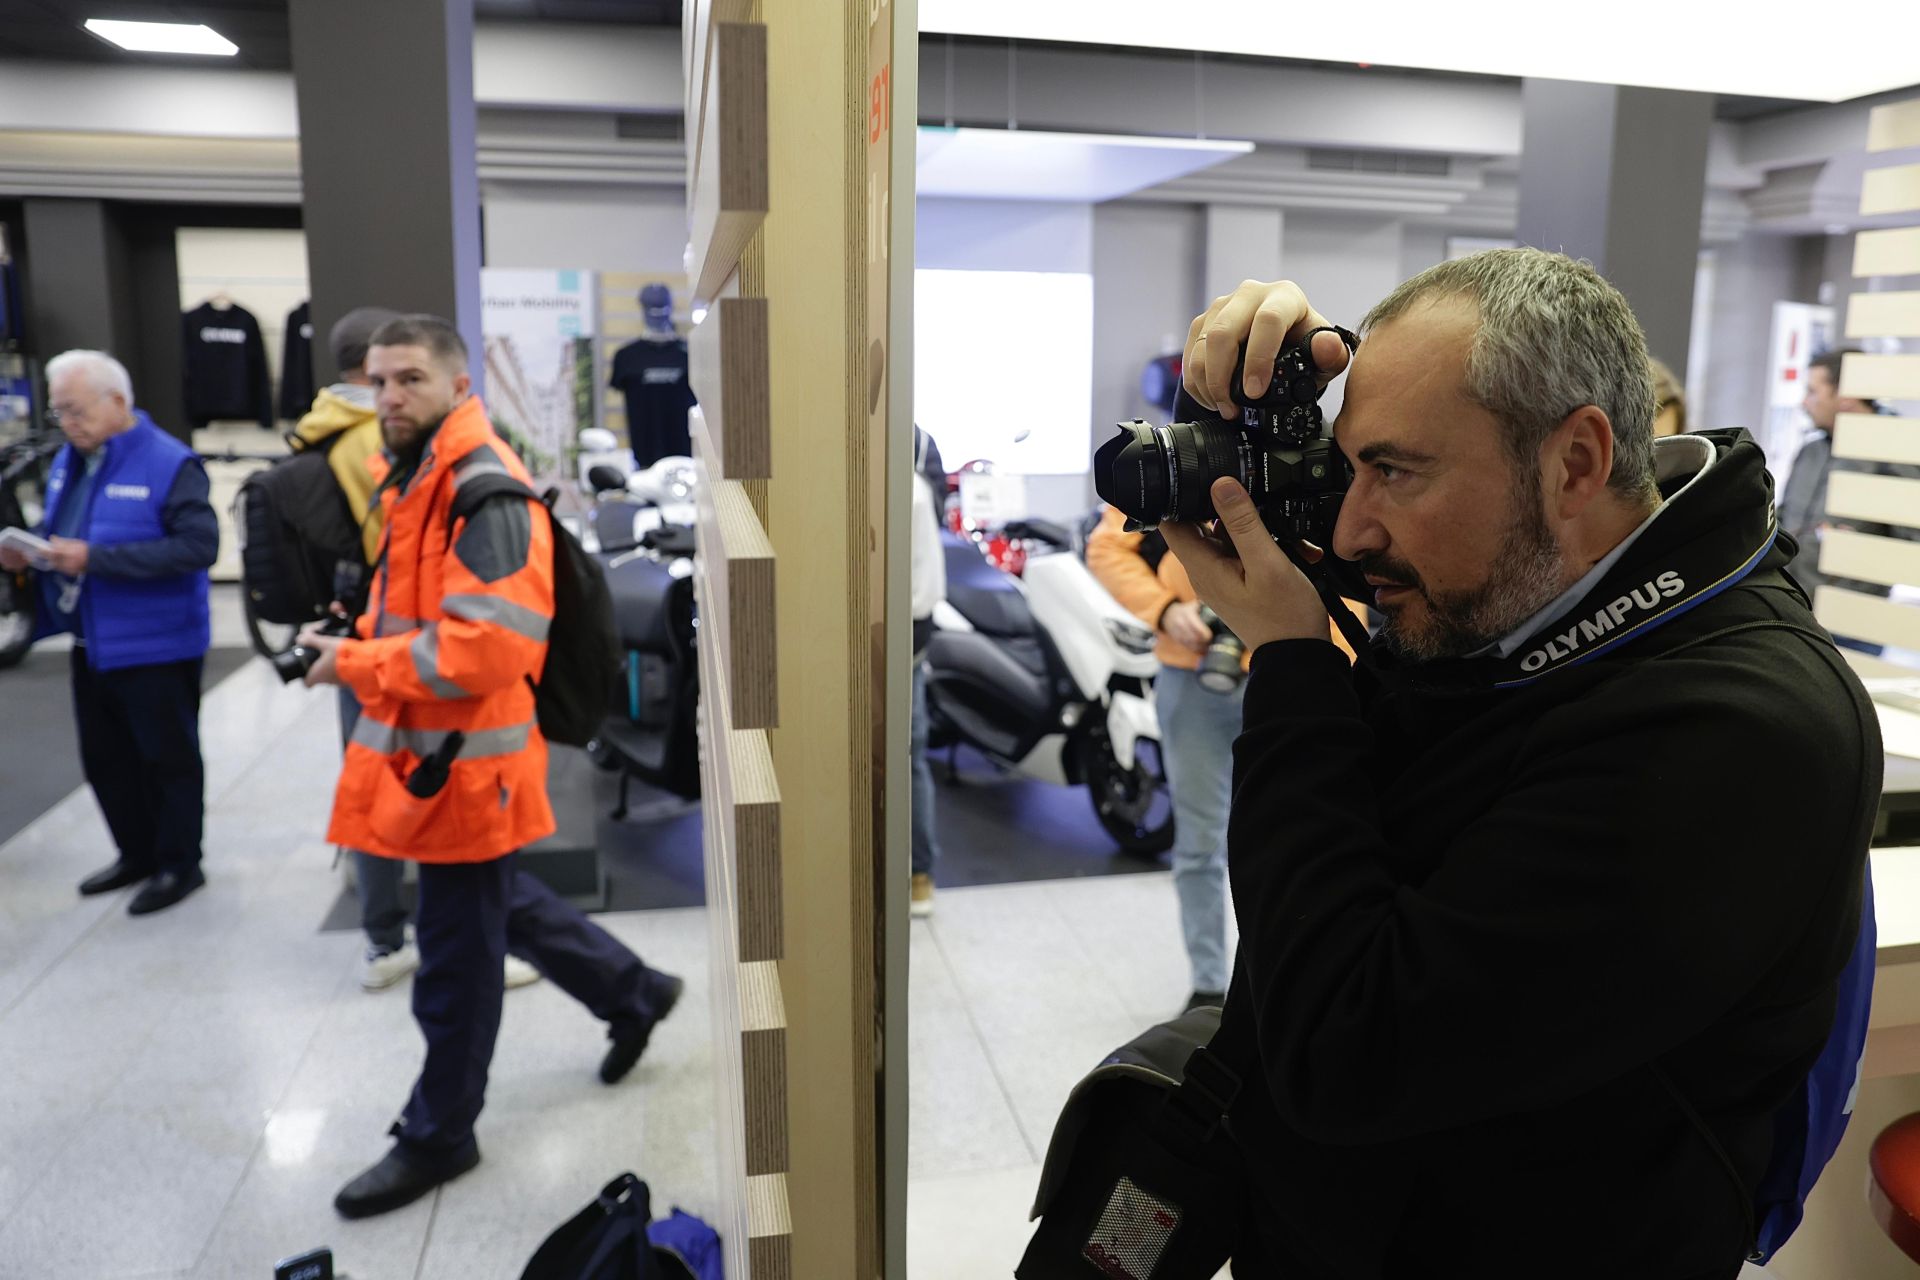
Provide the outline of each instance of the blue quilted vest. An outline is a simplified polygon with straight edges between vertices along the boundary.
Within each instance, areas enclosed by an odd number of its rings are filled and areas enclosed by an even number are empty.
[[[203,657],[210,644],[208,574],[204,571],[153,579],[136,579],[86,575],[79,606],[90,666],[103,671]],[[189,448],[155,426],[145,413],[135,410],[136,425],[103,444],[104,457],[90,489],[78,536],[93,546],[145,541],[166,537],[162,516],[165,501],[182,465],[195,456]],[[70,444],[57,455],[49,480],[42,534],[53,527],[69,480],[85,463]],[[54,620],[42,618],[38,635],[53,634]]]

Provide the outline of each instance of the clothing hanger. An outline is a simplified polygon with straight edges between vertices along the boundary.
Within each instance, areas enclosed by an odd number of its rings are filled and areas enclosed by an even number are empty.
[[[231,309],[234,305],[234,301],[229,293],[225,289],[215,291],[208,301],[210,305],[219,310]]]

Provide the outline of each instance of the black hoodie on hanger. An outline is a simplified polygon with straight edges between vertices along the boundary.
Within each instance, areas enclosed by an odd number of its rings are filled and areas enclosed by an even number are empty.
[[[274,424],[274,408],[262,334],[255,316],[237,304],[222,309],[207,301],[182,316],[184,398],[187,416],[195,429],[215,420],[254,421],[270,431]]]

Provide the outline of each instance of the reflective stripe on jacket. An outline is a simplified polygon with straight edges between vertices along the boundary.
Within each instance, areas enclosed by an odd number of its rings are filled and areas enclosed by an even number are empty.
[[[533,682],[542,673],[553,610],[553,545],[548,521],[531,500],[493,499],[450,530],[451,506],[460,483],[477,475],[508,473],[531,486],[530,477],[507,445],[495,434],[478,399],[467,399],[440,426],[409,480],[382,493],[387,542],[355,640],[341,647],[339,673],[362,702],[363,712],[347,749],[328,839],[381,855],[438,863],[482,861],[500,857],[553,832],[555,825],[546,791],[547,747],[537,728]],[[466,737],[442,790],[425,799],[410,794],[404,783],[421,759],[439,749],[456,729]]]

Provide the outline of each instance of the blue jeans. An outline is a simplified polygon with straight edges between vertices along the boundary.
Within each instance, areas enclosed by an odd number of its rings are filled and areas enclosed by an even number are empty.
[[[913,794],[911,812],[911,869],[914,874],[932,874],[939,857],[938,845],[934,833],[934,783],[927,752],[929,726],[924,663],[916,661],[913,674],[911,725],[910,734]]]
[[[408,913],[401,897],[405,862],[356,850],[349,850],[355,862],[355,881],[361,908],[363,928],[371,948],[385,952],[397,950],[404,944]],[[358,699],[349,687],[342,685],[339,689],[339,713],[343,744],[350,738],[361,711]]]
[[[1213,694],[1200,685],[1195,672],[1162,665],[1154,686],[1162,749],[1175,815],[1173,875],[1194,991],[1225,992],[1228,976],[1226,941],[1227,880],[1226,839],[1232,782],[1232,746],[1241,729],[1244,683],[1230,695]]]

